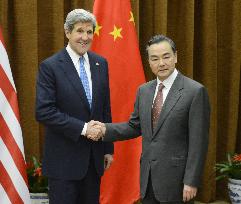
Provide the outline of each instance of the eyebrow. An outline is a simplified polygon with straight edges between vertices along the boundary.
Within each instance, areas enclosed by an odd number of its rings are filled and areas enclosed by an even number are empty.
[[[165,53],[161,56],[171,55],[171,53],[167,52],[168,53]],[[150,55],[150,57],[160,57],[157,55]]]
[[[150,57],[159,57],[156,55],[150,55]]]
[[[163,56],[167,55],[171,55],[171,53],[169,52],[165,53],[164,52]]]

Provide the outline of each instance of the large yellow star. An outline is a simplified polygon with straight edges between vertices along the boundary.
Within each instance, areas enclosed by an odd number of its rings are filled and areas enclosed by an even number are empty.
[[[130,17],[129,21],[134,23],[135,26],[135,24],[134,17],[132,12],[130,10]]]
[[[103,26],[98,25],[98,22],[96,22],[96,25],[94,34],[98,35],[99,37],[99,32],[102,27]]]
[[[114,24],[114,30],[113,31],[108,34],[110,34],[114,36],[114,42],[119,36],[119,38],[123,38],[121,34],[122,28],[117,28]]]

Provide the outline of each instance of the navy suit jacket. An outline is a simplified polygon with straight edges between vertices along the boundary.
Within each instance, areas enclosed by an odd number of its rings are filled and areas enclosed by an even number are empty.
[[[52,178],[59,178],[69,180],[82,179],[85,175],[88,169],[91,154],[93,154],[94,161],[97,172],[100,176],[104,174],[104,154],[113,154],[113,143],[99,141],[94,142],[81,135],[85,123],[93,119],[94,120],[105,122],[111,122],[110,96],[108,74],[108,65],[106,60],[100,56],[92,52],[88,52],[92,82],[92,108],[90,109],[86,95],[79,76],[70,57],[65,48],[59,52],[45,60],[41,63],[37,78],[36,93],[36,119],[45,125],[45,136],[43,162],[43,174]]]

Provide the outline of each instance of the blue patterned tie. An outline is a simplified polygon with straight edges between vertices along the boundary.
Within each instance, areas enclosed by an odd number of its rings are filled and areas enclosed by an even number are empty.
[[[85,91],[86,96],[89,103],[91,109],[91,105],[92,101],[90,91],[88,78],[85,70],[84,63],[84,59],[82,55],[80,58],[80,78]]]

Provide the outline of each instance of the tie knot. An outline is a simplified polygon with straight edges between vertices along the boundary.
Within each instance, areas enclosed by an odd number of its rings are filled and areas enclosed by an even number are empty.
[[[158,89],[158,91],[162,91],[162,90],[165,86],[161,83],[160,82]]]
[[[79,59],[80,63],[80,64],[84,64],[84,57],[82,56],[81,55]]]

